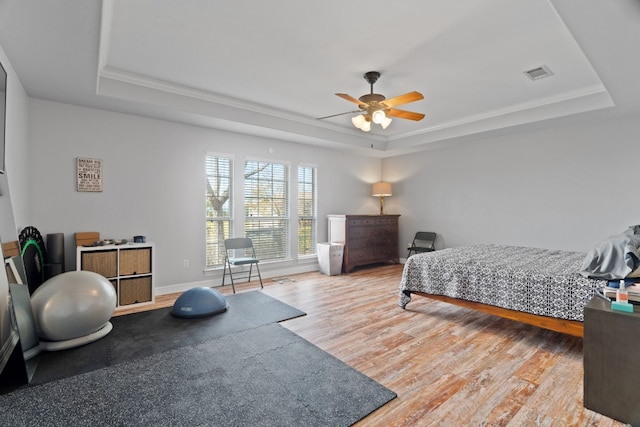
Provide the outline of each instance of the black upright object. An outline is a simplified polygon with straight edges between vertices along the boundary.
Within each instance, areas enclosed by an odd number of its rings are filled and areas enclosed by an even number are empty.
[[[584,312],[584,336],[583,343],[584,365],[584,407],[634,426],[640,426],[640,394],[638,390],[640,383],[640,315],[640,307],[634,305],[634,313],[612,311],[610,302],[595,296],[586,306]]]
[[[31,295],[42,284],[45,278],[45,265],[47,261],[45,244],[40,232],[34,226],[28,226],[21,231],[18,239],[20,244],[20,248],[30,293]]]
[[[23,352],[18,338],[4,366],[0,368],[0,394],[3,394],[12,391],[21,386],[29,383],[29,379],[25,362],[23,356]]]
[[[45,266],[45,279],[48,279],[56,275],[63,273],[65,268],[64,247],[64,233],[46,234],[46,249],[48,263]]]
[[[44,268],[43,253],[38,244],[33,241],[29,241],[22,251],[22,258],[30,294],[32,294],[44,281]]]
[[[14,310],[13,304],[13,300],[9,299],[7,306],[9,314],[10,332],[0,349],[0,395],[10,391],[20,386],[29,382],[29,378],[18,331],[18,324]]]

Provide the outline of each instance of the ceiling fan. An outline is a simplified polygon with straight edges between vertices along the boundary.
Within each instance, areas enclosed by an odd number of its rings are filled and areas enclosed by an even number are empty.
[[[369,94],[366,94],[357,99],[347,94],[341,93],[336,93],[336,95],[346,100],[357,104],[360,110],[351,111],[318,118],[318,120],[334,117],[346,114],[363,113],[352,118],[352,122],[356,128],[366,132],[370,130],[372,122],[380,124],[384,130],[392,121],[391,117],[399,118],[417,121],[422,120],[425,116],[424,114],[398,109],[393,107],[424,99],[423,95],[416,91],[410,92],[402,95],[387,99],[382,95],[373,92],[373,86],[380,76],[380,72],[374,71],[370,71],[363,75],[364,79],[370,84],[371,89]]]

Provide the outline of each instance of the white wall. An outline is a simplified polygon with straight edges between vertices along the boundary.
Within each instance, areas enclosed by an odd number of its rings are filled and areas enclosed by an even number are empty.
[[[384,178],[394,183],[394,195],[389,200],[390,209],[401,214],[401,246],[411,241],[416,231],[436,231],[439,235],[438,248],[480,243],[494,243],[580,251],[587,251],[600,240],[623,231],[629,226],[640,223],[640,199],[636,194],[637,173],[634,166],[640,154],[640,124],[636,117],[606,119],[606,114],[584,115],[582,121],[570,119],[569,124],[546,127],[542,124],[538,130],[486,138],[469,138],[442,149],[384,159]],[[401,250],[401,256],[406,256],[406,251]]]
[[[7,186],[3,185],[3,190],[0,195],[0,227],[1,232],[0,241],[7,242],[17,240],[17,229],[15,225],[14,217],[26,218],[28,210],[28,178],[24,161],[26,157],[27,149],[28,98],[15,72],[4,51],[0,48],[0,61],[7,74],[6,126],[5,133],[5,156],[6,172]],[[6,302],[9,294],[8,283],[4,272],[0,279],[0,346],[4,345],[11,331],[9,318],[10,313]],[[14,193],[20,194],[15,198]]]
[[[30,171],[28,161],[28,128],[29,124],[28,107],[29,99],[19,79],[4,52],[0,46],[0,60],[7,73],[7,92],[5,146],[5,164],[10,187],[12,203],[15,217],[25,221],[29,220],[29,197]]]
[[[128,238],[141,233],[156,244],[156,288],[162,293],[193,285],[206,279],[209,286],[220,283],[219,276],[204,275],[205,221],[205,181],[204,160],[206,151],[234,154],[236,167],[242,167],[246,157],[287,161],[294,168],[300,163],[318,165],[319,241],[326,240],[327,228],[326,215],[332,213],[376,213],[376,200],[370,196],[370,183],[380,179],[380,160],[321,148],[295,144],[140,117],[33,99],[30,103],[30,170],[36,173],[31,188],[32,223],[18,226],[34,225],[42,234],[64,232],[67,268],[75,267],[75,249],[72,234],[79,231],[99,231],[103,238]],[[103,159],[103,193],[76,192],[75,160],[78,156]],[[190,268],[183,269],[183,259],[189,259]],[[294,263],[288,265],[291,271],[302,268]],[[270,274],[266,264],[261,270]],[[287,274],[281,270],[271,275]],[[318,267],[314,265],[301,267],[306,269]]]

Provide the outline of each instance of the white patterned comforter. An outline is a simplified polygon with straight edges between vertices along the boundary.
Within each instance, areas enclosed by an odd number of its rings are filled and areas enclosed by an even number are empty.
[[[404,308],[411,300],[410,292],[419,292],[446,296],[528,313],[570,320],[583,321],[583,308],[597,291],[607,285],[606,281],[586,278],[578,274],[581,264],[585,257],[585,253],[534,248],[494,245],[476,245],[441,250],[410,256],[406,262],[401,280],[399,305]]]

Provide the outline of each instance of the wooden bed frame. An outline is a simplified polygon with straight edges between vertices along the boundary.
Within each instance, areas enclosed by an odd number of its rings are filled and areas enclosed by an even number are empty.
[[[486,313],[517,321],[557,332],[579,337],[583,337],[583,322],[555,318],[551,317],[538,315],[502,308],[481,303],[473,302],[445,296],[430,294],[421,292],[402,290],[408,297],[410,294],[422,296]]]

